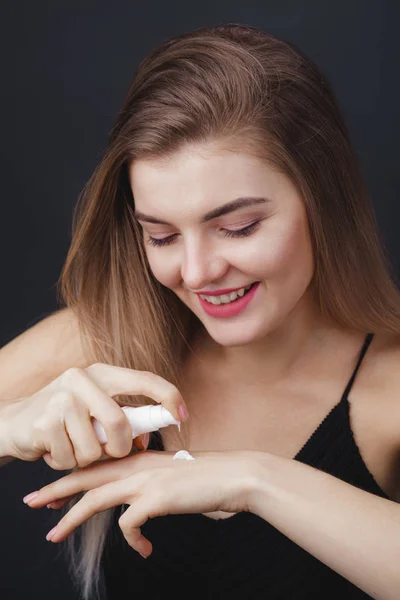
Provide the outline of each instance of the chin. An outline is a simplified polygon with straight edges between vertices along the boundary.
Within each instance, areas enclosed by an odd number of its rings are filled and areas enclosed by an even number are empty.
[[[202,322],[211,338],[219,345],[227,347],[238,347],[247,345],[255,342],[265,337],[266,333],[255,327],[251,332],[248,327],[244,327],[239,324],[230,324],[229,328],[226,323],[226,331],[217,331],[217,327],[207,327],[207,323]]]

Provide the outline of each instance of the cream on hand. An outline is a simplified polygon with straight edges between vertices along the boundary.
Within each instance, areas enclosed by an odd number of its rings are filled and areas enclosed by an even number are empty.
[[[179,450],[181,451],[176,452],[174,456],[173,455],[173,460],[179,459],[186,460],[195,460],[195,459],[188,451],[184,450]]]
[[[155,431],[163,427],[173,424],[177,425],[180,432],[180,422],[176,420],[168,410],[161,405],[147,405],[138,407],[121,407],[125,413],[130,423],[132,431],[132,439],[144,433]],[[98,420],[92,417],[92,421],[98,441],[104,445],[107,441],[106,433]]]

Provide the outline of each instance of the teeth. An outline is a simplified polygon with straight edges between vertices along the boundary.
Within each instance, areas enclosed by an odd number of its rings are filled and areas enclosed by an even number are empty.
[[[236,291],[231,293],[218,296],[212,296],[200,295],[201,298],[215,305],[225,304],[231,302],[244,295],[245,292],[249,290],[252,284],[251,283],[248,287],[242,288]]]

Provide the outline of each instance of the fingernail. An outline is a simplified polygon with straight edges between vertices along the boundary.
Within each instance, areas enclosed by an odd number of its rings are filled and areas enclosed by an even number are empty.
[[[54,537],[57,527],[57,526],[50,530],[46,536],[46,540],[49,541]]]
[[[189,414],[185,405],[183,404],[182,403],[179,407],[178,411],[181,418],[184,422],[189,416]]]
[[[148,432],[141,436],[141,442],[143,446],[143,450],[146,450],[148,446],[149,442],[149,437],[150,437]]]
[[[23,502],[26,504],[30,502],[32,500],[38,496],[39,492],[40,491],[36,491],[29,494],[23,498]]]

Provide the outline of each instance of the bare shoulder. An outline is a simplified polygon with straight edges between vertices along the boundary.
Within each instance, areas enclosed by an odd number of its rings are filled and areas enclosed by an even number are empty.
[[[383,339],[378,349],[380,354],[380,359],[378,362],[378,369],[376,379],[376,383],[381,384],[381,389],[384,393],[391,409],[386,415],[389,431],[392,431],[394,438],[398,442],[397,450],[400,451],[400,335],[392,335]]]
[[[382,366],[381,380],[384,387],[389,409],[386,413],[386,421],[388,429],[388,438],[392,448],[389,468],[392,475],[392,490],[391,498],[400,503],[400,334],[389,338],[383,346],[382,351],[382,362],[386,364]]]
[[[30,395],[43,387],[53,379],[72,366],[83,368],[90,363],[83,350],[78,321],[72,310],[68,308],[64,308],[49,315],[39,321],[13,339],[0,349],[0,401]]]
[[[364,400],[353,407],[353,414],[358,420],[359,426],[358,430],[360,446],[366,463],[380,485],[393,500],[400,502],[400,335],[391,335],[376,334],[366,355],[360,379],[361,385],[358,389]]]
[[[366,361],[369,367],[364,370],[367,381],[371,391],[376,398],[385,398],[390,404],[392,409],[400,416],[400,335],[395,334],[375,335],[369,352],[367,352]],[[389,413],[387,416],[388,425],[393,425],[393,414],[391,419]],[[399,441],[400,439],[400,429],[397,425],[399,432]]]
[[[366,401],[365,405],[371,413],[371,418],[380,425],[382,431],[389,441],[397,441],[400,450],[400,335],[394,334],[375,334],[370,346],[363,361],[361,372],[357,377],[356,392],[360,391]]]

